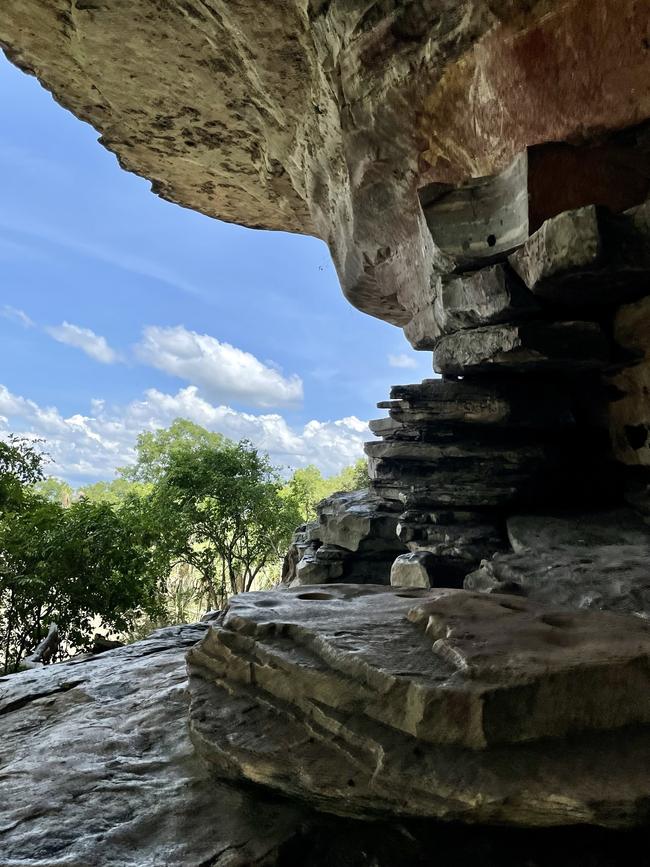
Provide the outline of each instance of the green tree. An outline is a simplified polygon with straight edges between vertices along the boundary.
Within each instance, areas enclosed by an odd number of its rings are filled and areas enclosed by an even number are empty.
[[[158,617],[162,611],[159,575],[161,565],[166,564],[163,551],[155,544],[159,532],[151,522],[151,516],[138,498],[128,499],[118,510],[105,503],[92,503],[82,499],[66,507],[37,493],[33,487],[42,480],[43,458],[32,443],[15,439],[0,450],[0,491],[4,492],[0,517],[0,667],[5,673],[17,669],[21,660],[43,637],[51,620],[56,622],[66,651],[88,648],[96,626],[121,631],[126,629],[145,613]]]
[[[297,505],[302,521],[313,520],[316,515],[315,506],[330,493],[327,481],[316,466],[309,465],[306,467],[295,470],[286,487],[287,495],[291,497]]]
[[[175,448],[166,459],[150,499],[152,513],[171,558],[187,563],[198,571],[211,607],[221,607],[230,594],[250,590],[256,578],[272,564],[279,564],[295,527],[300,521],[300,514],[294,498],[283,496],[281,480],[266,456],[259,454],[246,440],[237,444],[222,440],[217,448],[208,443],[198,444],[194,441],[188,449]]]
[[[74,497],[75,493],[72,487],[66,482],[54,477],[49,477],[33,485],[35,492],[50,502],[54,502],[66,507],[70,505]]]
[[[110,481],[102,481],[81,487],[76,493],[78,497],[96,503],[106,503],[116,506],[135,496],[143,496],[151,491],[151,483],[132,481],[126,478],[121,477]]]
[[[173,463],[176,457],[186,455],[195,451],[202,451],[209,448],[218,449],[229,441],[223,435],[210,431],[187,419],[178,418],[168,428],[143,432],[138,436],[136,448],[137,458],[133,466],[120,468],[119,473],[123,480],[147,483],[156,483]]]
[[[44,464],[48,458],[40,450],[39,446],[42,441],[29,439],[10,434],[6,441],[0,440],[0,511],[19,506],[29,488],[41,482],[44,478]]]
[[[302,521],[314,520],[316,516],[316,506],[322,500],[338,491],[351,491],[369,487],[370,482],[368,472],[366,459],[361,458],[355,464],[345,468],[338,474],[324,478],[319,469],[313,465],[298,469],[293,474],[286,486],[287,495],[291,497],[298,506]]]

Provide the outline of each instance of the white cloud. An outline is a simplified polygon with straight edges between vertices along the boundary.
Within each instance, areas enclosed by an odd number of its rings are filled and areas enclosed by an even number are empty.
[[[101,400],[93,401],[88,415],[77,413],[65,418],[55,407],[44,407],[29,399],[12,394],[5,386],[0,385],[0,437],[12,432],[46,439],[45,449],[53,460],[47,471],[78,485],[111,477],[117,467],[131,463],[135,457],[134,445],[139,432],[167,426],[177,417],[184,417],[235,440],[248,439],[258,448],[269,453],[273,464],[294,468],[314,463],[327,475],[336,473],[363,455],[362,445],[371,435],[365,422],[353,417],[330,421],[310,421],[300,429],[293,429],[280,414],[253,414],[236,411],[230,407],[213,405],[200,396],[196,387],[188,386],[171,395],[151,388],[141,398],[126,405],[110,406]]]
[[[78,326],[64,321],[60,326],[46,326],[45,331],[57,341],[80,349],[93,359],[102,363],[111,364],[120,360],[118,353],[113,350],[103,336],[98,335],[90,329]]]
[[[417,359],[413,356],[404,353],[399,354],[389,354],[388,359],[389,365],[394,368],[409,369],[417,368],[418,364]]]
[[[262,362],[250,353],[241,350],[227,343],[222,343],[212,336],[188,330],[182,326],[166,327],[150,326],[144,329],[143,338],[136,351],[140,359],[158,369],[198,385],[209,400],[240,400],[261,408],[290,405],[301,401],[303,394],[303,382],[296,374],[286,378],[276,368]]]
[[[28,328],[34,326],[34,323],[28,315],[22,310],[9,305],[4,305],[0,310],[0,315],[5,318],[19,322],[23,326]]]

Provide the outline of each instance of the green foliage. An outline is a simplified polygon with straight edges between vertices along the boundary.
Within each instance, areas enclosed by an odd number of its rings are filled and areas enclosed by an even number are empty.
[[[279,563],[293,531],[301,516],[294,498],[282,495],[282,483],[266,457],[259,454],[246,440],[236,444],[223,440],[219,446],[193,443],[186,449],[176,448],[168,458],[150,499],[150,506],[170,556],[191,565],[201,577],[206,595],[212,607],[222,606],[229,594],[249,590],[257,577],[274,561]]]
[[[36,483],[33,487],[35,492],[50,502],[58,503],[67,508],[72,502],[75,493],[69,484],[55,477],[49,477]]]
[[[137,498],[127,499],[118,511],[105,503],[94,503],[81,499],[64,508],[60,502],[34,490],[42,480],[42,458],[32,444],[14,439],[3,447],[2,454],[9,457],[0,463],[0,488],[4,493],[0,524],[0,667],[5,673],[16,669],[22,659],[43,637],[50,621],[56,622],[67,650],[79,650],[87,647],[97,626],[121,632],[145,612],[157,616],[163,611],[156,569],[161,563],[153,543],[156,537],[147,512]]]
[[[316,503],[335,492],[368,486],[366,461],[361,460],[338,475],[326,479],[314,465],[297,470],[288,482],[283,482],[265,454],[261,454],[245,441],[236,443],[184,419],[177,419],[169,428],[139,435],[135,466],[121,469],[118,479],[86,486],[75,491],[62,480],[44,477],[45,458],[36,442],[14,436],[0,444],[0,670],[12,671],[46,633],[49,622],[57,622],[65,653],[87,648],[98,627],[136,638],[159,625],[196,619],[203,609],[222,607],[230,594],[271,585],[279,578],[281,561],[296,525],[315,516]]]
[[[367,461],[362,458],[353,465],[345,468],[340,474],[325,478],[317,467],[310,465],[295,471],[286,487],[287,494],[296,502],[303,522],[316,519],[316,505],[322,500],[338,491],[351,491],[369,487],[370,482],[367,467]]]
[[[117,506],[123,503],[128,499],[137,496],[141,497],[150,492],[152,488],[151,483],[132,481],[122,477],[109,482],[103,481],[81,487],[76,493],[77,497],[96,503],[106,503]]]
[[[47,457],[37,448],[41,440],[31,440],[11,434],[7,441],[0,441],[0,510],[18,506],[22,500],[26,489],[42,481],[44,477],[43,466]]]
[[[177,455],[186,455],[194,451],[208,448],[217,449],[229,441],[221,434],[209,431],[189,420],[179,418],[172,423],[169,428],[143,432],[138,437],[136,448],[137,458],[135,465],[121,468],[119,472],[124,480],[148,483],[156,483],[165,473]]]

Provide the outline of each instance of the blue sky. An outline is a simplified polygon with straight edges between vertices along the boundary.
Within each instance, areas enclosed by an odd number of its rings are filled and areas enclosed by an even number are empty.
[[[115,158],[97,143],[97,132],[60,107],[36,81],[13,68],[0,53],[0,101],[3,111],[0,140],[0,435],[12,431],[43,436],[55,461],[52,472],[78,485],[112,476],[114,468],[130,460],[137,431],[167,424],[182,415],[236,438],[245,436],[269,452],[276,463],[285,467],[315,463],[330,474],[360,455],[367,419],[377,416],[376,401],[386,399],[391,382],[417,381],[431,374],[430,354],[413,352],[398,329],[359,313],[344,300],[326,245],[315,238],[247,229],[215,221],[156,198],[145,180],[120,170]]]

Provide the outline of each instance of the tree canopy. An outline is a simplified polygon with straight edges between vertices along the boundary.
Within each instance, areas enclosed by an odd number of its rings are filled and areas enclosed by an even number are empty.
[[[144,432],[138,437],[135,465],[120,469],[116,480],[93,483],[74,490],[66,481],[45,476],[46,457],[39,442],[17,437],[0,442],[0,670],[12,671],[46,633],[50,620],[58,624],[63,653],[87,648],[97,627],[124,634],[136,634],[140,624],[154,625],[173,622],[192,610],[187,601],[194,596],[197,606],[222,607],[229,595],[279,580],[282,559],[296,526],[315,517],[315,504],[335,491],[367,486],[367,468],[363,460],[326,479],[314,465],[296,470],[288,481],[247,440],[237,443],[185,419],[177,419],[166,429]]]

